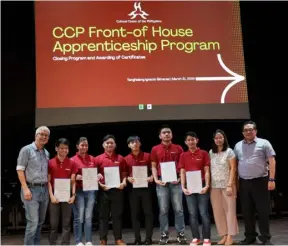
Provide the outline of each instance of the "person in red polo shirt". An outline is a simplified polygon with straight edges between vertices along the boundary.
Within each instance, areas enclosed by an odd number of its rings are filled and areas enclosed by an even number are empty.
[[[76,245],[80,246],[84,244],[82,243],[83,227],[84,224],[85,240],[87,245],[92,246],[92,222],[94,205],[97,200],[97,191],[91,190],[87,191],[83,191],[82,174],[82,168],[93,168],[97,167],[94,162],[94,157],[88,154],[88,147],[89,149],[88,141],[86,137],[80,137],[76,145],[78,151],[75,156],[70,159],[74,160],[77,164],[78,170],[76,176],[76,199],[73,208],[74,222],[73,220],[74,230],[74,236]],[[99,180],[102,176],[98,174],[98,177],[94,177]]]
[[[135,182],[135,177],[133,177],[133,167],[142,166],[147,167],[147,182],[151,183],[153,180],[153,176],[151,173],[151,168],[150,153],[141,152],[140,148],[141,144],[139,136],[130,136],[127,140],[128,147],[131,149],[131,153],[125,157],[126,162],[129,176],[128,181],[132,184],[130,196],[129,195],[130,200],[131,212],[132,224],[135,236],[135,241],[133,245],[142,245],[141,238],[140,229],[141,225],[139,216],[140,212],[140,207],[142,207],[144,211],[145,217],[146,236],[145,245],[152,245],[153,223],[153,216],[151,198],[151,192],[150,188],[147,183],[147,187],[139,188],[132,187]]]
[[[210,226],[209,203],[209,195],[208,191],[210,183],[210,160],[208,152],[197,147],[198,138],[195,132],[187,132],[185,136],[185,143],[189,150],[181,154],[180,158],[179,165],[181,169],[181,179],[182,189],[185,195],[190,219],[190,225],[192,232],[193,239],[190,244],[192,246],[197,246],[200,242],[200,238],[198,222],[198,209],[201,217],[202,224],[203,238],[203,246],[211,246],[210,237],[211,231]],[[202,183],[202,189],[200,193],[195,193],[191,194],[187,189],[186,184],[186,172],[190,171],[201,171]]]
[[[100,189],[99,210],[99,223],[100,245],[106,245],[107,243],[108,226],[111,212],[113,227],[113,232],[115,240],[116,245],[125,245],[122,239],[122,216],[124,203],[123,198],[123,190],[126,185],[126,179],[127,173],[126,166],[126,162],[123,156],[120,155],[115,152],[116,144],[114,135],[106,135],[103,139],[103,143],[104,153],[95,157],[95,162],[99,169],[99,173],[101,173],[104,177],[99,183],[101,190]]]
[[[159,220],[160,224],[161,236],[159,244],[167,244],[169,241],[169,224],[168,217],[170,202],[171,198],[172,206],[174,211],[175,219],[175,227],[178,234],[177,237],[177,241],[182,244],[186,244],[187,240],[185,236],[185,226],[183,210],[182,202],[183,198],[183,194],[181,189],[180,178],[178,163],[180,155],[183,151],[182,147],[178,145],[172,143],[172,139],[173,135],[170,127],[166,125],[161,127],[159,134],[159,138],[161,139],[161,144],[154,146],[151,151],[152,170],[154,179],[156,184],[156,191],[158,199],[159,210]],[[160,164],[165,165],[166,162],[171,162],[171,161],[175,163],[178,177],[178,181],[174,182],[166,183],[161,181],[161,169]]]
[[[49,193],[51,201],[50,206],[50,221],[51,231],[49,241],[51,245],[56,245],[58,231],[59,219],[62,214],[62,242],[59,244],[66,245],[70,245],[70,232],[71,226],[70,226],[72,210],[71,212],[71,204],[74,203],[75,195],[75,176],[77,169],[76,164],[67,157],[69,150],[69,141],[64,138],[60,138],[55,145],[57,156],[49,161],[48,168],[48,185]],[[71,187],[72,195],[67,202],[60,202],[55,196],[55,179],[67,179],[71,180]]]

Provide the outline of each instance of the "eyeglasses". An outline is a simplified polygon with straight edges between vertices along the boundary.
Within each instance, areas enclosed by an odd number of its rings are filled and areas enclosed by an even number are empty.
[[[44,133],[37,133],[42,137],[49,137],[49,135]]]

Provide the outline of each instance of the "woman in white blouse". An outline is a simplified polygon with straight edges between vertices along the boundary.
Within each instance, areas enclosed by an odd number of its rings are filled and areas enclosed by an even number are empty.
[[[237,192],[235,183],[236,179],[236,159],[233,150],[229,147],[226,135],[222,130],[217,130],[213,136],[213,143],[212,148],[209,152],[211,160],[211,200],[216,227],[219,235],[222,237],[218,244],[233,245],[233,236],[238,234],[238,224],[236,214],[236,194]]]

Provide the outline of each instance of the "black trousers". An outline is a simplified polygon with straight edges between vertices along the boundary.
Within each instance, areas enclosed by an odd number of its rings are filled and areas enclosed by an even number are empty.
[[[123,205],[124,207],[123,200],[123,191],[115,188],[114,188],[107,191],[105,191],[101,190],[99,194],[99,228],[100,240],[104,240],[107,241],[107,236],[109,227],[110,213],[111,213],[113,228],[113,232],[115,240],[123,239],[122,238],[122,223]]]
[[[60,217],[62,214],[62,234],[61,245],[70,245],[70,239],[71,223],[71,219],[72,209],[71,205],[66,202],[62,202],[60,203],[54,204],[50,202],[49,210],[50,214],[50,222],[51,230],[49,240],[50,245],[56,245]]]
[[[259,240],[263,242],[270,240],[271,237],[269,227],[270,202],[270,194],[268,188],[268,177],[260,177],[262,178],[257,178],[249,180],[240,179],[240,198],[245,227],[245,236],[247,240],[254,240],[258,235],[255,228],[256,221],[255,216],[255,212],[257,212],[259,229],[260,233]]]
[[[152,206],[151,193],[150,188],[131,188],[130,196],[129,196],[131,211],[132,226],[134,231],[135,236],[135,240],[141,241],[141,236],[140,231],[141,225],[140,216],[141,206],[144,212],[145,218],[146,239],[152,239],[153,229],[153,215]]]

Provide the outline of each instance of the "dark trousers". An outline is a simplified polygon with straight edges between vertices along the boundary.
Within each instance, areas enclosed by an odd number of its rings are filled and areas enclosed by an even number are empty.
[[[110,213],[111,213],[112,220],[113,226],[113,232],[115,240],[123,239],[122,238],[122,222],[123,204],[123,191],[115,188],[114,188],[107,191],[101,191],[99,195],[99,228],[100,240],[104,240],[107,241],[107,236],[109,227]]]
[[[151,193],[150,188],[132,188],[129,198],[130,198],[131,213],[132,225],[134,232],[135,236],[135,240],[140,241],[141,241],[141,237],[140,230],[141,226],[140,217],[140,211],[142,206],[142,210],[143,209],[145,217],[146,239],[152,239],[153,229],[153,215],[152,208]]]
[[[256,211],[258,215],[258,221],[259,229],[260,233],[259,240],[263,242],[270,240],[271,237],[269,229],[270,200],[268,186],[268,177],[263,177],[261,178],[252,179],[250,180],[240,179],[240,196],[242,211],[245,227],[245,236],[247,240],[255,240],[258,235],[255,228],[256,221],[255,216]]]
[[[62,202],[56,204],[50,203],[50,208],[49,206],[50,212],[50,222],[51,230],[49,239],[50,245],[56,245],[59,223],[60,216],[62,215],[62,236],[61,245],[70,245],[71,218],[72,210],[71,205],[66,202]]]

